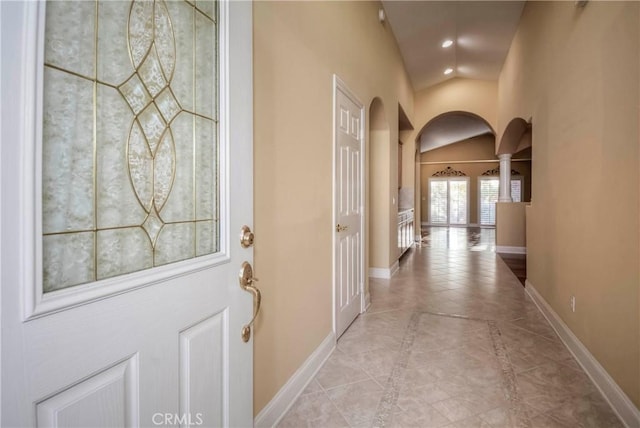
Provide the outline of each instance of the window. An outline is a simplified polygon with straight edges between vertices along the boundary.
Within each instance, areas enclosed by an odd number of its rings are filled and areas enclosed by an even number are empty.
[[[469,178],[464,177],[460,178],[429,178],[429,203],[430,223],[434,225],[464,225],[468,224],[469,198]]]
[[[522,179],[521,177],[516,179],[514,178],[511,179],[511,195],[513,202],[522,202]]]
[[[495,225],[495,204],[498,200],[499,194],[499,177],[482,177],[477,180],[479,180],[479,219],[480,225]],[[522,200],[523,177],[511,177],[511,195],[513,202],[521,202]]]

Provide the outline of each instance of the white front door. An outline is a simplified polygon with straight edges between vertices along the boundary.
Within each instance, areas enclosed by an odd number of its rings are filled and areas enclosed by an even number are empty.
[[[363,142],[364,110],[362,105],[336,76],[334,82],[334,136],[335,140],[334,157],[334,215],[335,219],[334,252],[334,317],[336,337],[341,335],[362,310],[363,268],[363,183]]]
[[[252,341],[244,342],[240,332],[253,316],[252,295],[240,288],[238,274],[243,261],[252,262],[252,249],[242,247],[238,236],[243,224],[252,225],[252,7],[250,2],[175,2],[134,0],[87,2],[2,2],[0,6],[2,53],[1,86],[2,108],[1,185],[2,360],[1,425],[7,427],[46,426],[71,427],[112,426],[252,426]]]

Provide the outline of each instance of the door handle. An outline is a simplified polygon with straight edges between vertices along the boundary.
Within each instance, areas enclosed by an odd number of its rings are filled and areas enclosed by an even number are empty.
[[[242,339],[245,343],[249,341],[251,334],[251,328],[259,312],[261,305],[261,293],[259,289],[252,284],[258,281],[258,279],[253,277],[253,272],[251,264],[245,261],[242,265],[239,275],[239,282],[242,289],[251,293],[254,295],[253,316],[249,323],[242,328]]]
[[[345,231],[348,229],[348,226],[344,225],[345,226],[338,224],[336,226],[336,232],[340,232]]]

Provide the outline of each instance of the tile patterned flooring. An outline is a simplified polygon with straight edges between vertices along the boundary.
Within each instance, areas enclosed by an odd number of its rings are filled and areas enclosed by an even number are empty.
[[[604,399],[561,342],[525,292],[516,277],[493,251],[473,251],[469,249],[431,248],[425,246],[412,249],[403,259],[400,270],[391,280],[370,279],[372,303],[368,311],[359,316],[339,340],[335,351],[281,421],[279,427],[592,427],[605,428],[623,426]]]

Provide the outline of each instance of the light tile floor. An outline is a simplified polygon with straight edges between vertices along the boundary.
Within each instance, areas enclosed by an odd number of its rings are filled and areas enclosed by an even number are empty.
[[[402,261],[400,271],[390,280],[370,279],[372,305],[366,313],[358,317],[339,340],[336,349],[314,379],[280,422],[281,427],[590,427],[606,428],[622,426],[609,406],[564,346],[530,299],[517,279],[494,252],[421,247],[413,249]]]

